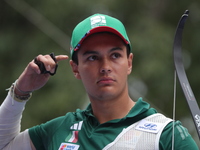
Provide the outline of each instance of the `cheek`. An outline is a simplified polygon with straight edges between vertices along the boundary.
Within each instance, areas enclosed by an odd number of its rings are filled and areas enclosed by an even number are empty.
[[[91,95],[93,93],[99,90],[96,89],[96,84],[97,78],[96,74],[90,70],[85,70],[80,73],[81,79],[82,82],[85,89],[87,93]]]
[[[92,80],[94,77],[95,79],[95,75],[97,71],[97,67],[94,67],[90,66],[92,67],[88,66],[90,67],[86,66],[88,67],[83,66],[81,69],[80,71],[79,69],[79,74],[81,79],[83,82],[88,81],[88,82]]]
[[[129,67],[127,62],[121,62],[120,64],[116,65],[114,66],[116,66],[115,69],[115,70],[121,74],[123,74],[123,76],[129,75],[131,72],[131,68]]]

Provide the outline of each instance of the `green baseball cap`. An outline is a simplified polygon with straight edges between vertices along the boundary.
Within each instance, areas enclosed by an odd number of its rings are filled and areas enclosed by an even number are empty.
[[[104,32],[110,32],[118,35],[129,47],[131,51],[131,45],[124,26],[121,21],[120,21],[117,19],[107,15],[101,14],[95,14],[87,18],[78,24],[74,29],[72,33],[71,44],[71,49],[70,47],[71,53],[71,59],[75,51],[77,51],[80,47],[82,42],[90,35],[95,33]]]

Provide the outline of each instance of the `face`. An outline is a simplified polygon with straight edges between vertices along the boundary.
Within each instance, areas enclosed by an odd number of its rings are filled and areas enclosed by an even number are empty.
[[[94,34],[85,39],[78,51],[78,65],[72,61],[70,63],[76,78],[81,79],[88,94],[90,99],[95,100],[99,100],[114,99],[119,96],[124,94],[128,94],[127,77],[131,72],[132,68],[132,60],[133,56],[132,52],[127,58],[127,52],[126,47],[122,39],[115,35],[110,33],[97,33],[99,34]]]

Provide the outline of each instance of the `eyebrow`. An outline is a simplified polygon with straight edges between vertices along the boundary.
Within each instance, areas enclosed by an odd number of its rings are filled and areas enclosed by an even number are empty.
[[[83,56],[91,54],[98,54],[98,52],[96,51],[90,50],[85,52],[84,51]]]
[[[99,52],[93,50],[89,50],[85,52],[84,51],[83,56],[91,54],[99,54]],[[119,47],[115,47],[111,49],[110,50],[109,52],[115,51],[119,50],[120,51],[124,50],[123,49]]]
[[[123,51],[121,50],[124,50],[120,47],[115,47],[111,49],[110,52],[117,50]]]

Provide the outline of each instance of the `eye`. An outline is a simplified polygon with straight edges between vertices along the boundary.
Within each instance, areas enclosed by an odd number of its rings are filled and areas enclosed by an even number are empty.
[[[87,59],[87,60],[92,61],[97,60],[99,58],[95,55],[91,55],[93,56],[89,56]]]
[[[117,53],[113,53],[112,56],[112,58],[116,59],[117,58],[121,57],[121,54]]]

